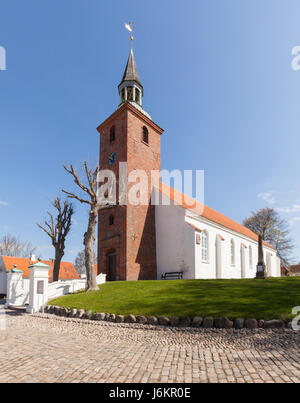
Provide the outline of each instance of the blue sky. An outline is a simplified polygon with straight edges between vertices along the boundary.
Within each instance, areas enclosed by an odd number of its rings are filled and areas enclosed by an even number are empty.
[[[120,82],[129,52],[129,41],[123,23],[134,20],[136,27],[134,49],[138,70],[145,90],[144,107],[165,131],[162,140],[162,169],[205,169],[205,201],[207,205],[240,222],[254,210],[267,206],[280,209],[280,214],[290,222],[291,235],[296,245],[295,258],[300,262],[300,168],[299,161],[300,139],[300,72],[291,69],[292,48],[300,44],[300,2],[296,0],[153,0],[149,1],[119,0],[13,0],[0,0],[0,44],[7,50],[7,71],[0,71],[0,136],[1,140],[0,235],[9,232],[35,244],[45,259],[54,256],[48,239],[35,224],[43,221],[50,204],[62,188],[76,190],[75,186],[62,168],[63,164],[74,163],[78,168],[84,159],[96,165],[99,152],[99,139],[95,128],[118,107],[117,86]],[[77,252],[82,249],[82,237],[86,227],[87,211],[77,203],[74,223],[67,245],[65,259],[73,261]]]

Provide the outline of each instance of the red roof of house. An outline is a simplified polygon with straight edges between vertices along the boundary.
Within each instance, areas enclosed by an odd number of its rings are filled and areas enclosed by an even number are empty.
[[[290,268],[288,268],[289,272],[296,274],[300,273],[300,264],[296,265],[292,265],[288,267]]]
[[[175,203],[180,206],[184,208],[192,211],[207,219],[220,225],[243,235],[258,242],[258,236],[248,228],[240,224],[216,211],[212,209],[190,197],[160,182],[160,189],[161,193],[165,195],[171,199]],[[274,249],[269,243],[264,242],[265,245],[273,249]]]
[[[5,265],[6,271],[8,271],[14,268],[16,264],[18,269],[23,271],[23,278],[29,278],[30,274],[29,266],[33,263],[37,263],[37,261],[33,262],[28,258],[23,258],[6,256],[2,256],[3,261]],[[60,280],[79,279],[80,277],[76,270],[74,266],[71,262],[61,262],[60,269],[59,278]],[[49,266],[53,269],[53,262],[49,261],[41,260],[41,262]],[[52,271],[54,270],[49,270],[49,278],[52,279]]]

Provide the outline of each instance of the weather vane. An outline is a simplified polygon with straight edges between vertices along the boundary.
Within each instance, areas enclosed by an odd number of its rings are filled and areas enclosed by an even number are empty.
[[[133,39],[133,35],[134,23],[132,22],[128,22],[130,23],[125,23],[125,28],[131,33],[130,40],[132,43]]]

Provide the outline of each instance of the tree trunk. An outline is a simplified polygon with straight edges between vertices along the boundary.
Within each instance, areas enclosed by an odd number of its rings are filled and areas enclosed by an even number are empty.
[[[61,261],[63,254],[60,253],[60,251],[55,251],[55,259],[54,263],[53,274],[52,281],[55,282],[59,280],[59,274]]]
[[[85,255],[86,275],[86,291],[94,291],[98,290],[96,279],[95,266],[95,255],[94,251],[95,241],[95,232],[97,221],[98,214],[96,209],[91,209],[89,216],[88,229],[84,236]]]

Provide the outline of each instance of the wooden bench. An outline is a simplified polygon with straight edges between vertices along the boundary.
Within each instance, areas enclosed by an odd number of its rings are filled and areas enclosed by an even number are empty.
[[[183,272],[168,272],[163,274],[162,273],[161,278],[162,280],[173,279],[183,279]]]

